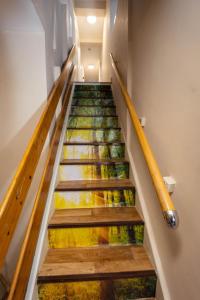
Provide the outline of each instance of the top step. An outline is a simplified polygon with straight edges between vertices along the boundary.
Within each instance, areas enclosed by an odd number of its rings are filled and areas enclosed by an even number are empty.
[[[109,99],[113,98],[112,92],[111,90],[105,91],[89,91],[85,90],[81,91],[76,91],[75,89],[73,96],[73,98],[105,98]]]
[[[75,87],[75,91],[111,91],[111,85],[76,85]]]

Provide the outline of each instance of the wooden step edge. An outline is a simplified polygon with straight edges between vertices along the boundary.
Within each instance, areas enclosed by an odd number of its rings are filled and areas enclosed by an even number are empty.
[[[110,179],[108,180],[82,180],[76,181],[78,180],[70,181],[60,181],[57,185],[55,189],[55,191],[89,191],[118,190],[132,189],[136,190],[133,184],[130,180],[126,179]]]
[[[116,110],[116,106],[114,105],[88,105],[74,104],[72,102],[71,108],[76,107],[84,107],[88,108],[86,107],[93,108],[115,108]]]
[[[131,207],[120,207],[86,208],[64,209],[60,210],[60,209],[54,211],[53,215],[50,220],[48,227],[50,229],[69,228],[80,227],[78,228],[85,227],[96,227],[101,226],[105,227],[112,226],[119,226],[128,225],[132,226],[137,225],[144,225],[144,222],[137,210],[135,206]]]
[[[110,100],[114,100],[112,96],[110,95],[106,96],[108,97],[98,96],[81,96],[83,95],[79,96],[73,95],[73,101],[74,99],[82,101],[80,100],[85,99],[90,99],[95,100],[93,99],[100,100],[105,100],[109,99]]]
[[[66,146],[105,146],[103,145],[108,146],[106,145],[113,146],[117,145],[124,146],[125,146],[125,143],[123,142],[64,142],[63,145]]]
[[[84,118],[82,117],[89,118],[87,117],[94,118],[99,118],[97,117],[102,118],[117,118],[119,117],[115,114],[116,115],[91,115],[77,114],[70,114],[69,117],[79,117]]]
[[[112,92],[111,86],[107,85],[108,88],[104,89],[98,89],[100,90],[96,89],[88,89],[87,87],[83,89],[79,89],[81,90],[75,88],[74,91],[75,92]]]
[[[46,275],[45,276],[39,275],[37,280],[37,284],[54,283],[64,282],[83,281],[88,281],[103,280],[126,279],[130,278],[139,277],[156,276],[156,272],[153,270],[144,270],[142,271],[121,272],[115,273],[117,272],[103,273],[90,274],[66,275],[53,275],[55,276],[48,275],[50,276]]]
[[[122,164],[129,164],[129,162],[125,160],[121,159],[114,160],[112,159],[101,160],[91,159],[63,159],[62,161],[61,159],[60,165],[105,165]]]
[[[95,247],[67,248],[57,249],[49,249],[43,264],[40,270],[38,278],[38,283],[54,282],[61,281],[99,280],[110,279],[128,278],[150,276],[156,276],[155,269],[150,260],[143,246],[114,246],[102,245]]]
[[[90,127],[67,127],[67,130],[76,130],[74,129],[79,130],[122,130],[118,127],[108,127],[104,128]]]
[[[101,86],[106,85],[112,85],[112,82],[110,81],[83,81],[85,82],[81,81],[74,81],[75,85],[83,85],[81,86],[88,85],[92,85],[90,86],[95,85],[103,85]]]
[[[94,130],[98,131],[102,131],[113,130],[117,130],[121,131],[121,128],[119,127],[105,128],[97,128],[93,127],[89,128],[85,127],[87,128],[84,128],[80,127],[82,128],[67,127],[66,131],[67,130],[92,130],[96,131]]]
[[[49,223],[48,228],[49,229],[54,229],[73,228],[80,228],[97,227],[103,227],[122,226],[129,226],[140,225],[144,225],[144,221],[140,220],[141,221],[122,221],[118,220],[114,221],[110,221],[106,220],[108,221],[100,221],[84,223],[79,222],[75,222],[70,224],[65,222],[55,223]]]

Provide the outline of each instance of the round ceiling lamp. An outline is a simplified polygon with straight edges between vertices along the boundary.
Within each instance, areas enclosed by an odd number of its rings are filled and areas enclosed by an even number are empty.
[[[96,16],[87,16],[87,22],[90,24],[95,24],[96,22]]]

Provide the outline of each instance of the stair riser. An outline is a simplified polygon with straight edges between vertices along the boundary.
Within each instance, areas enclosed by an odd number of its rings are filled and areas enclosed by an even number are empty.
[[[75,91],[73,97],[74,98],[87,98],[85,97],[91,98],[89,97],[94,98],[112,98],[112,91]]]
[[[129,165],[124,163],[120,164],[121,163],[118,163],[114,164],[104,164],[94,165],[90,164],[84,165],[60,165],[59,168],[58,179],[59,181],[76,180],[86,180],[107,179],[125,179],[129,177]]]
[[[85,106],[83,107],[88,106],[93,106],[102,107],[106,106],[107,107],[111,107],[115,106],[114,103],[113,99],[101,99],[95,98],[97,99],[85,98],[81,98],[83,99],[77,98],[73,98],[72,105],[75,106],[80,107]]]
[[[75,91],[109,91],[110,93],[111,89],[111,86],[109,85],[76,85],[75,87]]]
[[[124,145],[110,145],[109,146],[105,145],[94,146],[92,145],[68,145],[63,147],[62,159],[123,159],[125,154],[125,149]]]
[[[71,128],[114,128],[118,127],[118,121],[117,117],[81,117],[71,116],[69,119],[68,123],[68,127]]]
[[[79,247],[92,247],[100,245],[130,245],[128,244],[136,245],[143,245],[144,225],[133,225],[111,226],[85,227],[49,229],[48,231],[49,243],[49,248],[56,248]]]
[[[57,300],[63,299],[78,300],[127,300],[143,298],[150,298],[155,296],[156,282],[156,276],[148,276],[146,277],[139,277],[122,279],[95,281],[68,282],[39,284],[38,288],[39,292],[39,300],[50,300],[48,299]]]
[[[54,192],[54,199],[55,209],[79,208],[83,208],[106,207],[114,207],[135,206],[135,191],[130,189],[126,190],[100,191],[96,191],[62,192]]]
[[[85,130],[70,130],[68,129],[66,133],[66,142],[111,142],[119,142],[121,139],[121,134],[120,130],[115,129],[103,130],[89,130],[91,129]]]
[[[71,109],[71,114],[74,115],[87,115],[85,116],[92,115],[90,116],[98,115],[103,116],[101,115],[107,116],[112,115],[110,116],[116,115],[116,109],[114,108],[110,108],[94,107],[90,107],[76,106]]]

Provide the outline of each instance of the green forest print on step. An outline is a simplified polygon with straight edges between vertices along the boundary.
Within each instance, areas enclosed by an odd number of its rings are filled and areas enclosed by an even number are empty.
[[[74,282],[52,283],[40,284],[38,288],[39,293],[39,300],[135,300],[140,298],[144,298],[155,297],[156,281],[156,276],[149,276],[147,277],[138,277],[134,278],[118,279],[107,281],[86,281]]]
[[[93,130],[87,129],[81,130],[71,129],[67,129],[66,133],[66,137],[65,141],[68,142],[86,142],[84,143],[91,142],[119,142],[121,139],[121,131],[118,129],[109,129],[105,130],[101,129]]]
[[[62,181],[71,180],[86,180],[107,179],[125,179],[129,177],[129,167],[128,163],[114,163],[110,164],[98,164],[74,165],[60,165],[59,168],[58,180]]]
[[[76,98],[112,98],[112,92],[110,91],[75,91],[73,97]]]
[[[135,206],[135,191],[132,187],[132,189],[117,190],[93,191],[89,191],[67,192],[54,192],[54,201],[55,209],[79,208],[83,208],[104,207],[120,207]]]
[[[116,115],[116,111],[115,108],[111,107],[102,107],[98,106],[96,107],[78,106],[74,106],[73,108],[72,106],[71,114],[74,115],[80,115],[84,116],[85,115],[90,116],[98,115],[102,116],[107,116],[112,115],[110,116]]]
[[[63,146],[63,150],[62,157],[64,159],[123,159],[124,157],[124,145],[122,144],[116,144],[112,145],[67,145]]]
[[[118,119],[115,117],[81,117],[71,116],[69,119],[68,123],[68,127],[71,128],[114,128],[118,127]]]
[[[75,87],[75,91],[111,91],[111,86],[109,85],[76,85]]]
[[[72,104],[74,106],[83,107],[81,106],[86,106],[90,107],[91,106],[104,107],[104,106],[108,107],[110,106],[114,106],[114,104],[113,99],[98,99],[84,98],[80,99],[74,98]]]
[[[128,244],[142,245],[143,243],[144,225],[122,225],[120,226],[115,226],[93,227],[69,228],[58,228],[54,229],[50,228],[48,231],[49,247],[52,248],[83,247],[91,247],[105,244],[112,245],[130,245]]]

